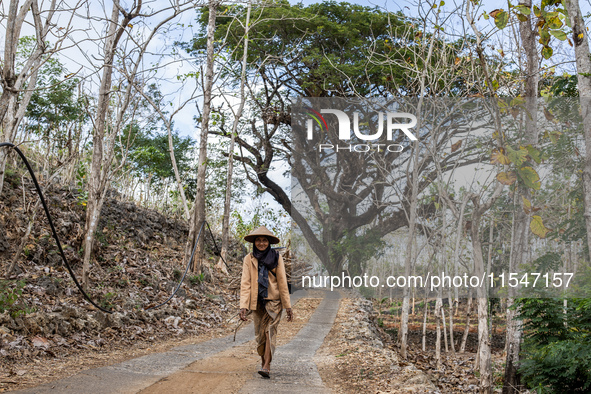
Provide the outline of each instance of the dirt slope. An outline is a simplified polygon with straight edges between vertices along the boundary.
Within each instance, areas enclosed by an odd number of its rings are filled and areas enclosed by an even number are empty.
[[[115,193],[111,193],[104,205],[98,232],[88,293],[99,304],[114,311],[111,315],[100,312],[85,301],[64,268],[40,205],[34,209],[38,199],[31,182],[13,174],[8,176],[0,200],[0,274],[6,270],[17,255],[16,268],[7,279],[0,279],[0,356],[3,361],[0,365],[0,391],[33,384],[78,357],[90,353],[102,354],[121,349],[137,349],[152,347],[171,338],[181,339],[191,336],[212,334],[229,327],[226,322],[237,309],[237,294],[226,290],[228,278],[209,267],[214,261],[212,239],[206,237],[206,268],[202,276],[189,275],[171,303],[162,308],[146,312],[142,309],[164,301],[176,286],[185,267],[181,265],[188,224],[184,222],[137,206],[133,203],[124,201]],[[82,240],[85,218],[82,197],[74,187],[47,187],[45,196],[68,258],[77,273],[81,273]],[[233,244],[228,268],[231,274],[239,273],[244,252],[242,245]],[[29,236],[25,237],[33,216],[34,220]],[[49,366],[40,369],[39,364]]]

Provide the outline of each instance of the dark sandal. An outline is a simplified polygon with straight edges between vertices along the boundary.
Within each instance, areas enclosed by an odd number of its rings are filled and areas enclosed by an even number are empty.
[[[270,378],[270,371],[267,369],[262,368],[258,370],[258,373],[265,378]]]

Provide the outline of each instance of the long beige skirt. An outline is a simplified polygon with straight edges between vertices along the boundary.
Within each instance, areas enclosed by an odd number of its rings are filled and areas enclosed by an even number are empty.
[[[274,354],[276,342],[277,328],[281,319],[282,309],[282,305],[280,300],[268,300],[264,308],[259,304],[253,314],[254,323],[258,354],[263,357],[265,353],[266,339],[266,334],[268,331],[271,350],[271,361]]]

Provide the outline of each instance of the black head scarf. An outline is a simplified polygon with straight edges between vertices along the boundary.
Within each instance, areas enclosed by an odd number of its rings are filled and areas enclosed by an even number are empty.
[[[268,280],[269,272],[277,267],[279,254],[276,250],[272,249],[270,245],[263,251],[259,251],[253,243],[253,255],[258,261],[258,301],[264,304],[265,303],[265,299],[268,295],[269,278]]]

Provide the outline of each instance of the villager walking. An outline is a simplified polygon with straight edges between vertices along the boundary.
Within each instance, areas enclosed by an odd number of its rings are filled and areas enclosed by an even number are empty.
[[[277,330],[282,314],[282,309],[286,308],[287,320],[291,322],[293,317],[284,262],[282,257],[276,250],[271,248],[271,244],[277,244],[281,241],[270,231],[266,227],[261,226],[246,236],[245,241],[253,243],[253,251],[244,258],[240,294],[240,319],[245,321],[249,311],[253,312],[257,351],[261,357],[262,363],[259,374],[266,378],[270,378],[270,366],[275,350]]]

